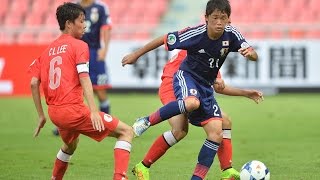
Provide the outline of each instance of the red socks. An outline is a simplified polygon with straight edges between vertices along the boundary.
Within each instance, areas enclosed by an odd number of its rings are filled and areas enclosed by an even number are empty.
[[[63,177],[67,169],[68,165],[68,163],[66,162],[64,162],[60,160],[57,158],[55,162],[53,171],[51,179],[54,180],[62,180]]]
[[[130,152],[126,150],[120,149],[114,149],[114,166],[115,170],[113,180],[122,180],[123,177],[126,177],[126,174],[128,167]]]
[[[158,137],[150,148],[148,152],[142,162],[147,167],[149,167],[163,155],[165,154],[165,153],[171,146],[168,145],[163,136],[164,135],[162,135]]]
[[[71,157],[71,155],[65,153],[60,149],[57,155],[56,161],[55,162],[53,171],[51,179],[54,180],[62,180],[63,177],[66,171],[68,166],[68,162],[70,161]]]
[[[224,138],[221,143],[217,153],[218,153],[218,157],[220,162],[220,166],[222,170],[232,167],[232,146],[231,139],[228,139]]]
[[[113,180],[120,180],[127,179],[127,175],[126,175],[128,167],[129,161],[130,156],[131,144],[125,141],[122,141],[120,140],[116,142],[114,150],[114,173]]]

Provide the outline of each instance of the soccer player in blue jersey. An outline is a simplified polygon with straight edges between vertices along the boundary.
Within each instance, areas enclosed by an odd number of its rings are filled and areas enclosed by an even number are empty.
[[[105,58],[107,53],[110,39],[111,29],[111,20],[108,7],[103,1],[97,0],[82,0],[77,2],[85,9],[86,29],[85,33],[82,39],[88,44],[90,53],[90,79],[91,79],[94,91],[98,98],[100,105],[100,111],[110,114],[110,103],[107,96],[107,89],[111,88],[111,85],[109,83],[109,78],[105,62]],[[53,131],[53,135],[60,135],[56,127]],[[103,42],[103,44],[100,43]]]
[[[90,55],[90,76],[93,86],[95,93],[99,99],[100,105],[100,110],[110,115],[110,108],[109,101],[107,97],[107,89],[111,87],[109,83],[109,79],[107,69],[105,62],[105,58],[108,51],[109,42],[111,33],[111,20],[108,7],[103,1],[97,0],[81,0],[80,5],[85,9],[86,15],[86,31],[82,39],[89,45]],[[102,46],[100,42],[103,42]]]
[[[222,139],[222,121],[221,111],[214,97],[214,93],[212,87],[215,81],[218,72],[225,60],[229,52],[238,52],[249,60],[256,61],[258,56],[254,49],[249,45],[238,30],[234,27],[228,24],[231,11],[229,0],[209,0],[207,3],[205,16],[206,24],[201,25],[166,34],[166,35],[153,40],[140,49],[124,57],[122,61],[122,65],[131,64],[135,63],[140,56],[164,44],[168,50],[179,49],[187,50],[187,56],[181,65],[173,80],[173,85],[177,101],[170,102],[149,116],[137,119],[133,126],[135,134],[139,136],[150,127],[179,114],[186,114],[190,123],[196,126],[201,126],[206,131],[207,137],[198,155],[198,161],[191,179],[194,180],[204,179],[208,171],[212,164]]]

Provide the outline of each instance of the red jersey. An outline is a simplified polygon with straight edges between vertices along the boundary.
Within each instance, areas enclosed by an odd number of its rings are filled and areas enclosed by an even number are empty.
[[[49,46],[42,54],[42,55],[33,62],[30,66],[30,71],[32,75],[40,80],[44,93],[46,100],[47,105],[57,105],[76,104],[83,103],[83,90],[80,83],[79,77],[84,76],[88,76],[89,70],[89,54],[88,45],[83,41],[75,38],[70,35],[63,34],[51,44]]]
[[[162,80],[167,77],[168,78],[173,78],[174,72],[175,74],[178,70],[180,66],[180,65],[187,55],[187,51],[185,50],[180,50],[178,54],[174,55],[166,64],[163,69],[163,73],[161,77]],[[221,78],[220,70],[217,75],[217,78]]]

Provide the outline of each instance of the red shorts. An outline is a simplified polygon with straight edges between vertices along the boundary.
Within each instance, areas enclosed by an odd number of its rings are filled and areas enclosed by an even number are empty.
[[[173,83],[173,78],[165,77],[163,79],[159,88],[159,92],[158,93],[161,101],[163,105],[165,105],[169,103],[169,102],[176,101],[176,98],[174,94]]]
[[[68,144],[75,140],[81,134],[85,135],[97,141],[101,141],[113,131],[114,131],[120,121],[116,118],[102,112],[99,113],[104,123],[105,129],[104,131],[100,132],[94,129],[93,128],[90,115],[90,111],[88,107],[84,104],[74,104],[76,105],[56,106],[49,106],[48,110],[49,116],[51,120],[58,128],[60,135],[64,142]]]

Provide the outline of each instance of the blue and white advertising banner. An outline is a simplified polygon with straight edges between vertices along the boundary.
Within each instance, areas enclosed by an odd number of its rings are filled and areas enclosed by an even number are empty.
[[[222,76],[226,83],[233,86],[244,87],[320,87],[320,40],[257,40],[248,42],[256,49],[260,59],[256,62],[248,61],[238,53],[230,53],[227,58],[221,69]],[[163,67],[169,58],[178,51],[168,53],[163,46],[160,47],[140,57],[136,64],[123,67],[121,65],[122,58],[127,54],[143,46],[145,42],[119,41],[112,41],[106,60],[110,77],[110,81],[114,88],[157,88],[161,81],[160,79]]]

